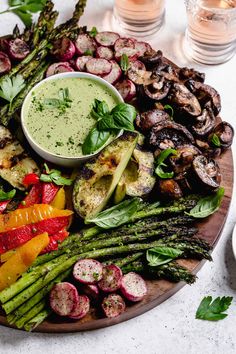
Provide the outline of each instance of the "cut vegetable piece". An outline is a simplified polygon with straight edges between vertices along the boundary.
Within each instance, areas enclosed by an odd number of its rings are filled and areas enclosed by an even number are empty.
[[[115,86],[116,88],[119,92],[125,101],[128,102],[132,100],[136,95],[136,87],[134,83],[130,80],[127,79],[117,83]]]
[[[42,251],[40,254],[48,253],[52,251],[54,251],[58,249],[58,245],[64,241],[69,235],[69,232],[66,230],[64,229],[57,232],[58,233],[49,236],[50,241],[49,242],[48,246],[44,249]]]
[[[68,282],[62,282],[57,284],[52,288],[52,289],[50,293],[50,305],[53,311],[59,315],[62,316],[69,316],[78,305],[79,299],[78,291],[77,290],[75,286]]]
[[[66,203],[66,195],[65,190],[62,186],[62,188],[60,188],[56,194],[56,195],[50,204],[52,206],[57,209],[61,210],[65,209]]]
[[[73,275],[76,280],[82,283],[89,284],[94,284],[101,280],[103,275],[103,266],[99,261],[92,259],[80,259],[74,266],[73,271]]]
[[[109,60],[113,59],[114,55],[113,50],[108,47],[101,46],[97,48],[96,53],[96,57],[99,58],[103,58]]]
[[[143,300],[143,299],[147,293],[147,288],[146,283],[142,277],[138,274],[134,272],[130,272],[126,274],[125,274],[122,279],[120,288],[123,295],[129,300],[135,302]]]
[[[55,183],[49,183],[45,182],[43,183],[42,184],[42,203],[45,204],[50,204],[52,202],[60,188],[60,187],[54,184]]]
[[[114,45],[116,41],[120,38],[119,34],[114,32],[105,31],[103,32],[99,32],[95,37],[96,40],[99,45],[109,47]]]
[[[60,61],[68,61],[73,58],[74,55],[76,50],[75,47],[74,43],[68,38],[65,37],[60,40],[56,41],[53,45],[53,50],[52,52],[55,57]]]
[[[65,72],[73,72],[74,70],[70,65],[69,63],[65,62],[58,62],[60,63],[55,63],[50,65],[48,68],[46,73],[46,77],[48,77],[57,74]]]
[[[42,184],[40,183],[36,183],[38,184],[33,185],[28,193],[24,199],[19,205],[18,207],[19,209],[26,208],[33,206],[35,204],[40,204],[42,201]]]
[[[120,67],[117,63],[116,61],[112,60],[109,62],[112,64],[112,68],[110,73],[104,76],[103,75],[103,79],[112,84],[114,84],[118,81],[122,74],[122,71]]]
[[[96,75],[100,75],[102,76],[110,73],[112,68],[112,64],[107,60],[106,59],[92,58],[86,64],[86,68],[89,73]]]
[[[87,34],[79,34],[75,42],[75,46],[78,54],[81,55],[83,55],[87,53],[85,52],[89,52],[93,53],[96,49],[97,46],[95,41]]]
[[[98,300],[99,294],[99,290],[97,285],[93,284],[83,284],[82,289],[83,292],[90,298],[94,300]]]
[[[0,202],[0,214],[1,214],[5,211],[7,206],[10,201],[11,200],[8,200]]]
[[[0,74],[6,73],[6,72],[10,71],[11,67],[11,62],[8,56],[4,52],[0,52]]]
[[[135,61],[130,61],[129,64],[129,69],[127,74],[128,74],[130,69],[130,71],[139,70],[146,70],[146,69],[145,65],[142,62],[138,60],[133,60]]]
[[[0,291],[1,291],[12,284],[15,283],[19,276],[25,272],[32,264],[41,251],[47,246],[49,242],[49,238],[47,232],[37,236],[33,239],[29,241],[24,245],[20,247],[16,250],[15,254],[6,261],[0,268]]]
[[[87,55],[89,56],[82,56],[77,58],[75,63],[77,70],[82,71],[86,71],[86,63],[93,57],[91,56]]]
[[[121,177],[121,179],[117,185],[114,196],[114,203],[116,204],[120,204],[118,203],[122,202],[126,195],[126,186],[122,179]]]
[[[139,50],[138,51],[138,55],[139,57],[144,55],[146,51],[147,52],[151,52],[152,50],[152,48],[149,43],[145,42],[141,42],[137,41],[136,43],[135,41],[135,49]]]
[[[70,313],[69,318],[76,320],[80,319],[86,316],[90,309],[90,302],[89,298],[85,295],[80,295],[77,304],[72,312]]]
[[[102,278],[98,283],[98,288],[105,292],[113,292],[119,289],[121,285],[122,276],[122,272],[120,268],[117,266],[113,264],[109,265],[107,265],[103,267]]]
[[[126,132],[102,150],[102,151],[93,161],[86,163],[80,171],[74,185],[73,194],[73,202],[75,210],[82,218],[90,218],[94,216],[103,209],[104,209],[114,190],[132,154],[134,148],[136,144],[138,135],[134,132]]]
[[[124,312],[126,307],[125,303],[123,299],[120,295],[116,294],[109,294],[108,296],[103,299],[102,306],[104,312],[106,316],[106,317],[111,318],[117,317],[118,316]]]
[[[21,60],[22,60],[30,53],[30,49],[28,45],[24,40],[17,38],[13,40],[10,40],[8,43],[8,48],[9,54],[12,59]]]
[[[114,47],[115,51],[115,59],[119,61],[124,54],[128,56],[129,58],[129,59],[133,60],[137,59],[139,53],[137,49],[135,47],[135,40],[134,40],[130,38],[119,38],[115,43]]]

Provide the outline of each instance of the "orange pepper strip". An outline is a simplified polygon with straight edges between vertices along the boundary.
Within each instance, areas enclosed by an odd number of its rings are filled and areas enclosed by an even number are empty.
[[[50,218],[68,216],[72,215],[74,213],[70,210],[60,210],[51,206],[47,204],[36,204],[28,208],[17,209],[7,214],[0,215],[0,233],[3,232],[26,225],[36,223],[40,221],[45,220]]]
[[[10,256],[11,257],[16,253],[17,249],[16,247],[16,249],[12,249],[8,251],[3,254],[0,255],[0,262],[3,263],[4,263],[9,260]]]
[[[0,268],[0,291],[6,288],[12,284],[15,283],[19,276],[23,274],[30,267],[37,257],[42,250],[48,245],[50,241],[49,237],[47,233],[43,233],[43,234],[36,236],[32,239],[16,250],[15,254],[10,257]]]

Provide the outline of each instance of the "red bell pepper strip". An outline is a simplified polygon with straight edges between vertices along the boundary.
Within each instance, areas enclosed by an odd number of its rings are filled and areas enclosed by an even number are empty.
[[[23,184],[26,186],[34,185],[38,183],[39,181],[39,176],[35,173],[30,173],[26,175],[25,176],[23,180]]]
[[[53,200],[55,197],[57,193],[60,188],[60,186],[58,186],[53,183],[48,182],[44,182],[43,184],[42,182],[42,203],[45,204],[50,204]]]
[[[11,200],[8,200],[0,202],[0,214],[2,214],[5,210],[7,206],[10,201]]]
[[[33,185],[28,194],[24,199],[19,205],[18,208],[26,208],[31,206],[35,204],[39,204],[42,203],[42,184],[40,183],[36,183],[38,184]]]
[[[49,235],[53,235],[65,228],[69,225],[70,217],[66,216],[56,217],[40,221],[36,223],[27,225],[1,233],[0,234],[0,254],[7,252],[8,250],[16,248],[22,244],[28,241],[37,235],[47,232]]]
[[[69,236],[69,232],[67,230],[63,229],[57,233],[49,237],[50,241],[48,245],[40,254],[42,254],[50,252],[58,249],[58,244],[62,242]]]

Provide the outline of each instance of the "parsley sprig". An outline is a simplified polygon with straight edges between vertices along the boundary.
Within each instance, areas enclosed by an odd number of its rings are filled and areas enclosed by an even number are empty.
[[[231,305],[233,298],[231,297],[221,297],[223,298],[218,297],[214,300],[213,301],[212,296],[206,296],[208,297],[204,297],[199,306],[196,313],[196,318],[199,319],[211,321],[216,321],[224,319],[227,315],[228,314],[224,313],[229,307]]]
[[[16,194],[16,190],[14,189],[10,190],[12,191],[6,192],[2,189],[0,189],[0,202],[12,199],[15,195]]]
[[[42,108],[45,109],[51,109],[55,108],[59,110],[61,115],[62,114],[65,113],[66,109],[71,107],[72,100],[70,99],[69,90],[68,88],[60,88],[58,92],[58,97],[60,98],[45,98],[42,104]]]
[[[9,77],[7,77],[1,81],[0,88],[0,97],[4,99],[10,103],[9,108],[10,112],[13,100],[18,94],[25,86],[25,82],[22,76],[18,74],[18,75],[15,76],[11,78]]]
[[[73,183],[73,179],[63,177],[62,175],[61,177],[61,171],[54,169],[50,170],[45,162],[44,166],[45,168],[46,174],[41,174],[40,179],[40,181],[45,182],[52,182],[59,186],[68,185],[68,186],[72,184]]]

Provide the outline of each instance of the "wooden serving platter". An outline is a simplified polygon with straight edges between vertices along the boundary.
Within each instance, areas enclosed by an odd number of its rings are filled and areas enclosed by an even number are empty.
[[[143,301],[127,307],[126,311],[118,317],[113,319],[104,318],[102,314],[92,310],[86,317],[79,321],[65,320],[55,316],[51,316],[39,326],[37,327],[36,332],[73,332],[89,330],[107,327],[127,320],[142,314],[155,307],[164,301],[175,293],[185,285],[185,282],[174,283],[164,280],[157,280],[155,281],[148,281],[148,294]],[[220,208],[216,213],[198,224],[199,230],[198,236],[206,240],[214,248],[220,237],[229,210],[233,187],[233,164],[232,151],[228,149],[218,160],[221,169],[222,177],[222,185],[225,189],[225,195]],[[187,260],[178,261],[196,274],[203,265],[205,261]],[[7,323],[6,318],[3,314],[0,314],[0,324],[10,327],[15,328]]]

